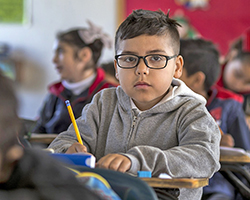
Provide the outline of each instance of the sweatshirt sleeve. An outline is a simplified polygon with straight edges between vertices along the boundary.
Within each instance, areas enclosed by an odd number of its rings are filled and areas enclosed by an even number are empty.
[[[96,149],[97,141],[98,131],[100,124],[100,110],[102,106],[99,100],[99,95],[95,95],[95,96],[91,102],[91,103],[85,105],[82,111],[82,115],[78,118],[77,117],[76,121],[83,143],[83,145],[85,145],[90,153],[94,154]],[[73,124],[71,124],[68,129],[68,130],[61,133],[56,137],[48,147],[48,148],[52,148],[57,153],[65,153],[67,150],[73,143],[78,142],[76,134],[74,128]]]
[[[201,107],[199,107],[188,111],[187,113],[183,112],[179,117],[177,128],[178,145],[174,145],[170,148],[161,148],[145,145],[136,146],[129,149],[125,155],[131,159],[132,163],[129,173],[136,174],[140,170],[152,172],[152,176],[158,176],[164,172],[173,177],[211,177],[220,168],[219,157],[219,146],[221,134],[219,129],[215,121],[207,111]]]
[[[88,110],[88,105],[84,107],[83,114],[83,115],[77,119],[76,120],[77,125],[79,129],[83,143],[87,148],[89,153],[94,151],[92,150],[96,148],[95,147],[97,131],[96,132],[97,126],[91,120],[95,120],[91,110]],[[56,137],[48,147],[54,149],[55,153],[65,153],[67,150],[73,143],[78,142],[77,138],[73,124],[71,124],[68,129],[68,130],[61,133]]]

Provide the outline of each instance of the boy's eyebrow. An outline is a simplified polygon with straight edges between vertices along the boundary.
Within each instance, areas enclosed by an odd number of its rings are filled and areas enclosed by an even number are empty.
[[[166,53],[166,51],[159,49],[155,49],[157,50],[153,50],[146,52],[149,53]]]
[[[156,50],[150,50],[145,53],[148,54],[161,53],[163,53],[165,54],[166,53],[164,50],[158,49],[154,49]],[[123,51],[122,54],[137,54],[135,55],[139,54],[133,51]]]

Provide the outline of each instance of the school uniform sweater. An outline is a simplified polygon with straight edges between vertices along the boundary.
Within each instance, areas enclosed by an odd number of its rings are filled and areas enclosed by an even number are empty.
[[[206,105],[208,110],[222,130],[225,133],[231,134],[234,139],[235,143],[235,147],[242,148],[246,150],[250,150],[250,131],[246,123],[244,111],[242,107],[243,100],[242,96],[236,94],[219,86],[216,85],[211,88],[210,92],[210,96]]]
[[[234,138],[235,146],[236,147],[242,148],[246,150],[250,150],[250,132],[248,127],[245,121],[245,116],[244,111],[242,107],[243,97],[223,88],[216,85],[211,88],[210,92],[210,96],[207,103],[207,108],[218,124],[224,133],[230,134]],[[209,181],[209,186],[204,187],[204,194],[218,193],[222,193],[234,199],[236,192],[234,188],[218,171]]]
[[[205,107],[206,101],[203,97],[193,92],[181,81],[177,79],[173,79],[172,85],[174,86],[172,97],[167,101],[158,104],[150,109],[137,114],[132,110],[130,97],[125,93],[121,87],[105,89],[97,93],[94,97],[91,103],[86,105],[82,112],[82,116],[76,120],[85,146],[87,147],[89,152],[96,156],[97,161],[102,157],[110,153],[119,153],[125,155],[131,160],[132,164],[128,172],[136,175],[138,170],[147,171],[151,171],[153,176],[157,177],[162,173],[166,173],[173,177],[210,177],[220,168],[219,159],[219,155],[220,131],[215,121]],[[59,134],[55,140],[50,144],[49,148],[53,148],[57,152],[65,152],[77,139],[72,124],[67,131]],[[202,188],[194,189],[186,189],[182,188],[180,191],[180,200],[200,199],[202,192]]]
[[[82,92],[78,95],[74,95],[71,90],[65,88],[61,82],[56,83],[49,86],[49,93],[46,98],[40,112],[39,118],[32,132],[37,133],[59,133],[66,130],[71,123],[71,120],[67,108],[65,104],[65,100],[70,100],[71,102],[72,109],[76,118],[77,118],[81,115],[81,111],[85,104],[89,103],[95,93],[104,88],[115,87],[112,83],[105,81],[105,73],[102,68],[98,68],[96,77],[94,81],[91,86]]]

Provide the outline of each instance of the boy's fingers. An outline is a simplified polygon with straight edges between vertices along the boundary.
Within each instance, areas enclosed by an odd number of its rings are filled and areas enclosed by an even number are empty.
[[[130,167],[131,166],[131,162],[130,159],[125,156],[118,154],[109,154],[100,159],[97,164],[96,167],[109,169],[122,172],[126,172]]]
[[[125,157],[125,158],[120,165],[117,171],[123,172],[123,173],[129,170],[131,166],[131,162],[129,158]]]
[[[77,143],[72,144],[65,153],[69,154],[76,153],[80,152],[87,153],[87,149],[86,146],[79,144],[81,143],[75,142]]]
[[[86,146],[82,145],[79,143],[76,145],[76,152],[82,152],[87,153],[87,149]]]
[[[109,167],[109,165],[113,158],[112,158],[111,154],[109,154],[103,157],[98,161],[96,166],[100,168],[104,168],[108,169]]]

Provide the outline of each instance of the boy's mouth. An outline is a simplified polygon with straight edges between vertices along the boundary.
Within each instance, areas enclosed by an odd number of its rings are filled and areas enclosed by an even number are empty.
[[[138,82],[134,85],[134,87],[139,88],[144,88],[152,86],[151,85],[145,82],[140,82],[142,81]]]

